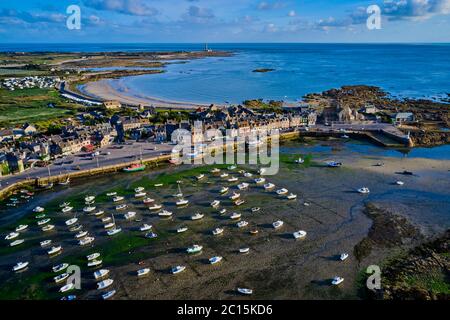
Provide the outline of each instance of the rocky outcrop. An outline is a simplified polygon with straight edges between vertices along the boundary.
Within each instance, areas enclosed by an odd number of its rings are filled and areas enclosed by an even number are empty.
[[[425,131],[416,131],[410,132],[410,136],[415,146],[435,146],[439,145],[448,144],[450,143],[450,132],[439,132],[427,131],[423,130]]]

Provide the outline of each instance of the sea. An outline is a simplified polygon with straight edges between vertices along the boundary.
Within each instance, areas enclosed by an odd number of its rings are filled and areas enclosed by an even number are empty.
[[[214,57],[189,61],[185,63],[175,61],[167,66],[163,74],[129,77],[117,80],[110,80],[111,84],[131,95],[152,97],[163,100],[199,103],[240,103],[244,100],[251,99],[280,100],[288,102],[298,102],[305,94],[320,92],[345,85],[371,85],[380,87],[392,96],[398,98],[423,98],[441,101],[449,98],[450,88],[450,44],[317,44],[295,43],[254,43],[248,44],[216,43],[207,45],[211,50],[223,50],[233,52],[232,57]],[[123,51],[135,52],[140,51],[187,51],[204,50],[205,44],[185,44],[0,44],[0,51],[27,51],[100,52]],[[252,71],[262,68],[275,69],[271,72],[257,73]]]

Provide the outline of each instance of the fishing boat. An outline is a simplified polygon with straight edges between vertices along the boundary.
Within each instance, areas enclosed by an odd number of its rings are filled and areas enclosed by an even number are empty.
[[[70,206],[70,203],[69,202],[65,202],[59,205],[60,208],[64,208]]]
[[[52,266],[52,270],[54,273],[58,273],[68,268],[69,266],[69,264],[67,263],[63,263],[58,265],[57,265],[53,267]]]
[[[248,247],[244,247],[239,249],[239,253],[244,254],[248,254],[250,252],[250,248]]]
[[[217,228],[213,230],[212,233],[215,237],[216,236],[223,234],[224,230],[223,228]]]
[[[255,213],[260,211],[262,209],[259,207],[254,207],[252,208],[251,209],[252,213]]]
[[[15,272],[23,270],[28,267],[29,263],[30,262],[18,262],[15,266],[14,265],[12,270]]]
[[[47,225],[43,227],[42,230],[42,231],[47,232],[54,230],[55,226],[56,225]]]
[[[155,204],[148,208],[150,211],[156,211],[161,209],[162,207],[162,205],[156,204]]]
[[[228,192],[229,188],[227,187],[222,187],[220,191],[221,194],[224,194]]]
[[[151,198],[145,198],[143,201],[143,203],[147,205],[147,204],[151,204],[155,202],[155,200]]]
[[[209,263],[212,265],[216,264],[222,261],[223,259],[223,257],[219,256],[215,256],[209,259]]]
[[[135,172],[144,171],[146,167],[144,164],[132,164],[132,165],[123,169],[124,172],[131,173]]]
[[[182,198],[178,199],[176,202],[176,206],[185,206],[189,204],[189,200]]]
[[[120,211],[126,209],[127,207],[127,205],[126,204],[122,204],[115,207],[116,211]]]
[[[113,202],[116,203],[124,200],[125,198],[122,196],[116,196],[113,198]]]
[[[144,232],[148,231],[152,229],[152,225],[144,224],[145,225],[141,226],[139,230],[142,232]]]
[[[264,178],[258,178],[253,181],[257,184],[262,184],[266,182],[266,179]]]
[[[64,273],[59,275],[58,275],[53,278],[55,282],[55,283],[59,283],[67,279],[70,275],[69,273]]]
[[[45,240],[40,242],[40,246],[43,248],[50,245],[52,242],[52,240]]]
[[[237,292],[244,295],[251,295],[253,294],[253,290],[252,289],[244,288],[239,288],[238,287]]]
[[[146,189],[143,187],[138,187],[134,189],[135,193],[140,193],[144,191]]]
[[[349,256],[349,254],[347,253],[343,253],[340,255],[340,259],[341,261],[345,261]]]
[[[92,261],[95,260],[101,256],[101,254],[99,253],[95,253],[91,254],[87,256],[86,257],[88,261]]]
[[[125,214],[124,213],[124,218],[127,220],[131,220],[131,219],[135,218],[137,213],[135,212],[129,212]]]
[[[288,200],[293,200],[297,199],[297,195],[292,193],[290,193],[287,197]]]
[[[18,237],[20,234],[16,232],[12,232],[8,234],[5,238],[5,240],[12,240]]]
[[[39,206],[33,209],[34,214],[35,213],[41,213],[45,211],[46,210],[42,207],[39,207]]]
[[[110,272],[110,270],[106,269],[103,269],[95,271],[93,275],[94,275],[95,280],[98,280],[107,276]]]
[[[149,274],[151,270],[149,269],[151,268],[143,268],[145,269],[141,269],[137,271],[137,275],[138,277],[142,277]]]
[[[95,201],[95,196],[86,196],[84,200],[85,200],[86,203],[90,203],[94,201]]]
[[[62,293],[63,293],[73,290],[75,287],[74,283],[70,283],[68,284],[67,284],[59,289],[59,292]]]
[[[358,193],[363,194],[369,194],[370,192],[369,188],[365,187],[361,187],[363,188],[359,188],[357,191]]]
[[[122,232],[122,229],[120,228],[115,228],[108,230],[107,233],[108,236],[113,236]]]
[[[329,168],[337,168],[342,167],[343,164],[341,162],[331,161],[326,163]]]
[[[248,226],[249,223],[246,221],[241,221],[237,223],[237,227],[239,228],[243,228]]]
[[[177,229],[177,233],[183,233],[188,231],[188,227],[181,227]]]
[[[79,243],[80,246],[85,246],[90,244],[96,239],[93,237],[87,237],[85,238],[80,240]]]
[[[78,222],[78,218],[74,218],[70,219],[65,222],[66,226],[71,226],[77,223]]]
[[[15,231],[18,232],[20,232],[26,230],[28,227],[28,225],[18,225],[20,226],[16,227]]]
[[[279,195],[286,195],[289,191],[285,188],[283,188],[278,190],[275,192]]]
[[[226,180],[231,183],[236,182],[239,180],[237,177],[232,177],[234,176],[230,177],[229,179]]]
[[[305,160],[300,157],[301,158],[296,159],[295,162],[297,164],[304,164],[305,162]]]
[[[137,199],[146,197],[147,193],[145,192],[140,192],[135,194],[135,198],[137,198]]]
[[[62,213],[67,213],[73,210],[73,207],[65,207],[62,209]]]
[[[332,283],[332,285],[336,286],[344,282],[344,278],[340,277],[334,277],[331,283]]]
[[[110,192],[106,194],[108,197],[112,197],[117,195],[117,192]]]
[[[275,222],[272,224],[272,225],[274,229],[278,229],[282,227],[284,224],[284,222],[280,220]]]
[[[16,240],[10,243],[10,247],[14,247],[22,244],[26,241],[23,239],[18,239],[20,240]]]
[[[101,265],[104,262],[101,260],[91,260],[93,261],[89,261],[87,264],[88,267],[91,268],[95,268]]]
[[[249,186],[249,184],[247,183],[242,183],[237,186],[239,190],[244,190],[248,188]]]
[[[102,294],[102,298],[103,300],[107,300],[111,298],[116,294],[116,290],[111,290],[113,291],[110,291],[104,294]]]
[[[232,215],[230,217],[231,220],[237,220],[241,218],[242,216],[242,214],[238,213],[234,212],[236,213],[232,213]]]
[[[89,207],[85,207],[83,210],[83,212],[88,213],[90,213],[96,210],[96,207],[94,206],[87,206]]]
[[[51,255],[55,255],[61,253],[62,251],[62,246],[58,246],[56,247],[52,247],[48,252],[47,250],[47,254],[51,256]]]
[[[97,290],[101,290],[105,289],[109,287],[113,284],[114,280],[112,279],[107,279],[102,281],[98,283],[97,284]]]
[[[158,236],[156,233],[152,232],[148,233],[145,235],[145,238],[152,239],[156,239]]]
[[[224,179],[222,178],[226,178],[230,175],[227,173],[222,173],[220,176],[220,178]]]
[[[304,231],[301,230],[293,233],[293,237],[296,239],[301,239],[306,237],[307,233],[308,232]]]
[[[240,206],[245,203],[245,200],[239,199],[234,203],[236,206]]]
[[[200,220],[204,218],[204,214],[198,213],[194,214],[192,217],[191,215],[191,220],[196,221],[196,220]]]
[[[266,190],[270,190],[276,187],[275,186],[273,183],[266,183],[268,184],[264,184],[264,189]]]
[[[396,185],[403,186],[405,183],[402,181],[396,181]]]
[[[171,273],[174,274],[178,274],[186,270],[186,267],[184,266],[175,266],[177,267],[173,267],[171,270]]]
[[[38,226],[41,226],[49,223],[51,220],[50,218],[46,218],[48,219],[39,220],[37,223]]]
[[[189,254],[193,254],[201,252],[203,250],[203,246],[199,245],[193,245],[192,247],[188,247],[186,251]]]
[[[158,217],[159,216],[163,218],[167,218],[172,216],[173,214],[174,213],[166,210],[162,210],[162,211],[158,213]]]
[[[205,178],[205,175],[203,174],[199,174],[201,175],[196,176],[196,179],[199,181]]]
[[[218,200],[214,200],[210,205],[212,206],[210,207],[216,208],[220,205],[220,201]]]
[[[230,196],[230,200],[234,201],[235,200],[239,199],[240,198],[240,194],[238,193],[233,192],[232,196]]]

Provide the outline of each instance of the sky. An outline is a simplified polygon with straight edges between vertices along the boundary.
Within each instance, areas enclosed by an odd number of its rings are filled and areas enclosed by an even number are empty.
[[[0,4],[0,43],[29,43],[33,42],[50,43],[190,43],[263,42],[346,42],[359,43],[382,42],[450,42],[450,0],[250,0],[53,0],[2,0]],[[377,5],[381,12],[381,29],[370,30],[366,24],[369,15],[366,9],[371,5]],[[70,5],[77,5],[80,9],[81,29],[71,30],[67,27],[66,22],[69,16],[66,11]]]

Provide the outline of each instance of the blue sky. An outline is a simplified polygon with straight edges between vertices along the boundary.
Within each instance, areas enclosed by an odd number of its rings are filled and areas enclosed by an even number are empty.
[[[15,1],[0,1],[0,42],[74,42],[133,42],[152,43],[175,42],[371,42],[450,42],[450,0],[251,0],[57,0],[20,0]],[[382,10],[382,30],[368,30],[366,26],[367,6],[377,4]],[[74,4],[80,6],[82,23],[81,30],[68,30],[66,26],[66,7]]]

